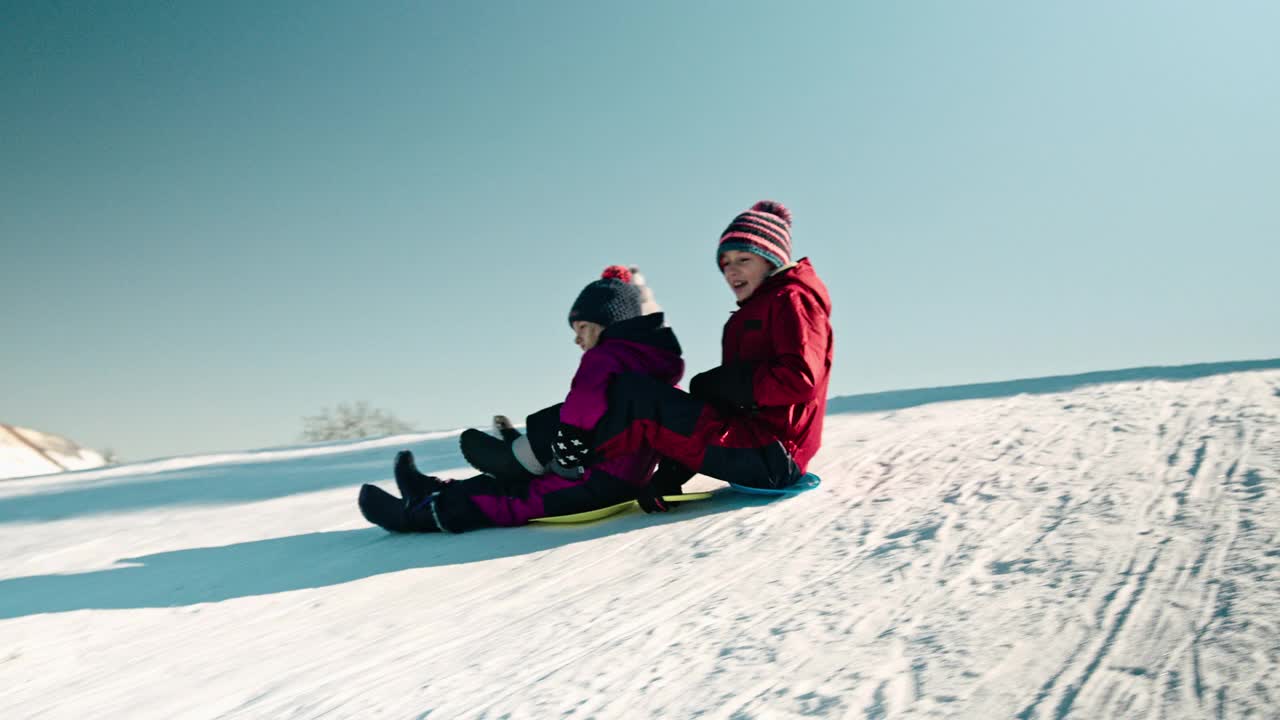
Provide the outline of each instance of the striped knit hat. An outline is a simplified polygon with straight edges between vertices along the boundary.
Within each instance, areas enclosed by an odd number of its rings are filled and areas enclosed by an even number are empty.
[[[722,254],[730,249],[758,254],[777,268],[791,263],[791,244],[790,229],[792,217],[790,211],[783,205],[774,201],[764,200],[758,202],[748,210],[738,215],[721,235],[717,252],[717,265]]]

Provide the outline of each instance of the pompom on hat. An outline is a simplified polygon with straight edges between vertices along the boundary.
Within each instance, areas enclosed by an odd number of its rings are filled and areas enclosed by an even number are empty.
[[[587,285],[581,292],[573,304],[568,319],[570,326],[579,321],[593,322],[606,327],[615,323],[642,315],[643,290],[632,282],[632,271],[623,266],[613,265],[606,268],[599,279]]]
[[[647,282],[639,267],[632,265],[628,267],[631,273],[631,282],[641,290],[642,314],[647,315],[663,311],[661,307],[656,300],[656,297],[652,289]]]
[[[612,265],[605,268],[602,272],[601,279],[617,279],[625,283],[632,283],[633,276],[632,271],[627,267],[619,265]]]
[[[728,250],[735,250],[754,253],[762,257],[777,269],[791,263],[791,213],[783,204],[769,200],[762,200],[737,216],[721,235],[716,255],[718,267],[721,255]]]

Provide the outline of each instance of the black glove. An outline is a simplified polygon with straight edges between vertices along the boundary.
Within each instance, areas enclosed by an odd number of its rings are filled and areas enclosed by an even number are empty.
[[[753,382],[754,367],[750,363],[740,362],[722,365],[694,376],[690,382],[690,394],[702,400],[718,406],[743,409],[749,409],[755,406]]]
[[[651,484],[644,487],[639,493],[636,500],[641,509],[645,512],[650,514],[669,511],[678,504],[663,500],[662,493]]]
[[[589,467],[595,459],[589,432],[575,426],[561,422],[551,445],[553,458],[559,464],[567,468],[580,467]]]
[[[664,500],[663,496],[676,495],[680,494],[683,484],[693,476],[694,472],[679,463],[667,458],[663,458],[649,483],[642,489],[637,497],[637,502],[646,513],[667,512],[678,504]]]
[[[502,438],[509,443],[521,436],[520,431],[516,430],[514,426],[508,417],[504,415],[494,415],[494,425],[495,429]]]

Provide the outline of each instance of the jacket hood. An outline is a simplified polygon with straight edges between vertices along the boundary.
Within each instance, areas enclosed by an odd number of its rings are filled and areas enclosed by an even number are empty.
[[[600,340],[613,339],[651,346],[681,357],[682,349],[673,330],[665,325],[665,314],[658,312],[629,319],[609,325],[601,334]]]

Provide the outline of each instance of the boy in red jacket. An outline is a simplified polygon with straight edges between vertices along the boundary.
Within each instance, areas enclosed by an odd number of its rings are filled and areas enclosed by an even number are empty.
[[[528,438],[540,461],[585,467],[650,446],[664,458],[640,502],[648,512],[667,510],[660,496],[673,493],[695,473],[753,487],[782,488],[797,482],[820,446],[833,350],[829,293],[807,259],[791,262],[791,213],[779,203],[763,200],[735,218],[719,239],[717,263],[739,306],[724,328],[721,365],[692,378],[688,393],[636,373],[614,377],[608,390],[608,409],[593,427],[576,425],[562,417],[560,423],[549,423],[546,411],[528,417]]]

